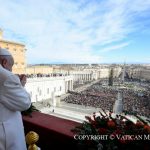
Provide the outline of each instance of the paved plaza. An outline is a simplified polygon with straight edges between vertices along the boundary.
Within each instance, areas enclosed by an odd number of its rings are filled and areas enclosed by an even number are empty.
[[[73,120],[79,122],[83,122],[85,120],[85,116],[87,116],[88,114],[88,116],[93,114],[93,112],[97,112],[101,110],[100,108],[97,108],[86,106],[87,107],[75,104],[70,104],[63,102],[61,102],[59,107],[45,106],[43,104],[39,103],[34,104],[36,107],[38,109],[43,113],[49,114],[54,116],[66,119]]]

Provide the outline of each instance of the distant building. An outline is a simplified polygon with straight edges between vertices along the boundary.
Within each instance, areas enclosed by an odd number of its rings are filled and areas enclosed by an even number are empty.
[[[27,73],[25,74],[52,74],[53,72],[53,67],[44,65],[32,65],[34,66],[29,66],[27,67],[25,72]]]
[[[26,65],[26,61],[25,52],[26,52],[25,45],[21,43],[10,41],[3,39],[3,32],[1,28],[0,30],[0,47],[3,48],[8,49],[10,53],[11,53],[14,58],[14,59],[13,73],[20,74],[26,73],[25,72]]]
[[[149,67],[141,66],[137,66],[130,68],[128,71],[130,75],[130,78],[135,79],[145,80],[149,80],[150,82],[150,68]]]
[[[37,78],[39,77],[29,78],[28,77],[27,82],[25,86],[26,90],[30,93],[32,103],[33,102],[41,101],[45,100],[50,99],[51,103],[54,99],[53,97],[55,93],[55,96],[60,96],[67,93],[68,91],[72,91],[73,89],[73,77],[71,76],[60,76],[58,77],[43,77]]]

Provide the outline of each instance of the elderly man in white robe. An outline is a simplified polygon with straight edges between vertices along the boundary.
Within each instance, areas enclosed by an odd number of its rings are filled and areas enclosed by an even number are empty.
[[[22,119],[21,112],[29,108],[31,104],[31,100],[29,95],[25,89],[24,86],[26,82],[26,76],[21,79],[16,75],[11,72],[14,61],[12,56],[10,52],[5,49],[0,48],[0,150],[27,150],[26,145],[25,139],[24,130]]]

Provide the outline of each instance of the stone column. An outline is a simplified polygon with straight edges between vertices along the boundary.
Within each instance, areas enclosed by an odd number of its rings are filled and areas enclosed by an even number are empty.
[[[67,81],[67,93],[69,89],[69,81]]]
[[[70,80],[70,91],[72,91],[72,80]]]

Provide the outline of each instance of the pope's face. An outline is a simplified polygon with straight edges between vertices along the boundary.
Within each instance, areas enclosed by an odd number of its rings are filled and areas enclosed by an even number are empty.
[[[10,71],[12,71],[12,68],[14,64],[14,60],[12,56],[9,56],[6,61],[4,68]]]

